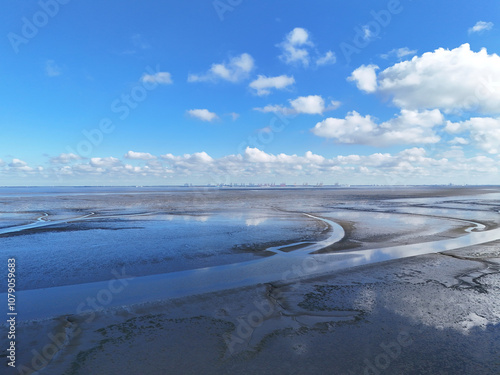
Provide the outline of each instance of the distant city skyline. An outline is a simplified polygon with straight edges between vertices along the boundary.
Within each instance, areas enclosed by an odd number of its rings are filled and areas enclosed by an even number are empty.
[[[461,0],[452,3],[408,0],[332,2],[199,1],[162,2],[41,0],[37,2],[8,2],[2,17],[2,74],[0,128],[0,186],[107,185],[207,185],[252,183],[382,185],[449,184],[498,184],[500,161],[500,58],[498,54],[500,3],[490,0],[477,3]]]

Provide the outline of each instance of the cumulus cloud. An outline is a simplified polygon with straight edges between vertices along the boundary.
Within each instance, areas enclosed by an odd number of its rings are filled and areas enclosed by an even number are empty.
[[[455,134],[468,133],[469,141],[462,137],[455,138],[455,142],[461,144],[466,144],[470,142],[476,147],[485,151],[491,154],[500,154],[500,118],[480,117],[474,117],[465,121],[455,123],[448,121],[445,130],[451,134]],[[462,140],[467,143],[461,143]]]
[[[67,164],[73,161],[79,160],[83,158],[81,156],[71,153],[61,153],[59,156],[51,158],[50,161],[53,164]]]
[[[499,157],[489,157],[481,155],[466,158],[460,147],[455,145],[448,150],[441,149],[439,155],[431,155],[422,147],[413,147],[394,153],[375,153],[367,155],[347,154],[329,158],[309,151],[301,155],[280,153],[274,154],[249,146],[239,154],[214,158],[205,152],[180,155],[166,154],[155,160],[145,160],[144,165],[136,166],[124,163],[119,159],[111,156],[100,158],[93,158],[66,165],[52,165],[48,170],[41,167],[30,168],[23,160],[13,159],[9,166],[0,169],[0,176],[7,178],[27,178],[33,182],[35,177],[52,179],[60,177],[68,181],[91,181],[104,184],[118,181],[131,184],[142,182],[177,184],[187,182],[215,183],[226,182],[276,182],[283,181],[292,182],[299,178],[307,181],[331,183],[338,181],[349,183],[405,184],[440,183],[497,183]]]
[[[286,35],[283,41],[277,45],[281,50],[280,59],[287,64],[296,65],[300,65],[304,67],[310,66],[312,60],[316,66],[322,66],[336,63],[336,57],[335,53],[331,51],[321,54],[317,51],[315,44],[311,41],[311,37],[309,31],[300,27],[296,27]]]
[[[288,108],[280,105],[267,105],[263,107],[255,107],[254,110],[265,113],[275,112],[276,113],[283,113],[288,114],[288,111],[292,110]]]
[[[108,168],[120,165],[122,163],[118,158],[112,157],[105,157],[103,158],[97,157],[90,159],[90,166],[95,167],[104,168]]]
[[[283,106],[279,105],[268,105],[264,107],[260,108],[255,108],[253,109],[264,113],[273,112],[278,112],[286,115],[309,114],[322,114],[326,111],[332,110],[337,108],[341,103],[336,101],[331,101],[330,106],[325,106],[325,100],[321,96],[317,95],[310,95],[308,96],[302,96],[292,100],[293,99],[289,100],[290,106],[288,107]]]
[[[247,161],[260,163],[265,162],[275,162],[279,160],[283,161],[289,159],[290,156],[283,154],[277,156],[269,154],[257,148],[246,147],[244,155]]]
[[[154,74],[144,74],[141,78],[141,82],[154,83],[167,85],[173,83],[170,72],[158,72]]]
[[[196,118],[203,121],[211,122],[219,118],[216,113],[210,112],[209,110],[205,109],[191,109],[193,110],[188,110],[187,112],[191,117]]]
[[[382,71],[376,76],[374,66],[363,66],[355,70],[349,79],[356,82],[360,90],[371,93],[377,92],[391,98],[394,104],[404,109],[427,109],[438,108],[447,113],[465,111],[477,111],[481,113],[500,113],[500,57],[496,54],[488,54],[486,48],[476,52],[471,51],[468,43],[451,50],[440,48],[432,52],[428,52],[419,57],[415,56],[411,60],[398,63]]]
[[[431,111],[423,111],[401,110],[401,113],[396,117],[378,125],[370,115],[362,116],[355,111],[350,112],[345,118],[329,118],[317,123],[311,131],[316,135],[325,138],[332,139],[339,143],[352,144],[359,144],[377,146],[385,146],[401,144],[426,144],[439,142],[440,138],[435,132],[433,128],[443,123],[444,119],[440,111],[436,109]]]
[[[140,152],[128,151],[124,156],[124,158],[128,159],[143,160],[153,160],[157,157],[149,153]]]
[[[40,166],[36,169],[29,166],[28,165],[25,161],[15,158],[8,164],[8,166],[11,171],[24,172],[32,172],[37,170],[40,171],[44,169]]]
[[[185,154],[181,156],[176,156],[170,153],[161,156],[162,159],[167,163],[169,167],[174,173],[178,173],[182,175],[189,175],[195,173],[209,173],[217,170],[213,168],[214,159],[209,155],[205,152],[199,152],[191,154]]]
[[[335,64],[336,62],[336,57],[335,53],[331,51],[327,51],[325,54],[325,55],[318,57],[316,61],[316,65],[321,66],[331,64]]]
[[[257,95],[261,96],[270,94],[272,89],[282,90],[295,83],[295,80],[293,76],[282,75],[273,77],[268,77],[264,75],[258,75],[258,78],[253,81],[248,86],[253,89]]]
[[[307,96],[302,96],[297,98],[290,101],[291,108],[297,112],[295,113],[314,114],[322,114],[325,109],[325,105],[324,100],[321,96],[317,95],[311,95]]]
[[[399,59],[403,59],[401,58],[408,56],[417,54],[417,50],[411,50],[407,47],[401,47],[403,48],[394,49],[385,54],[380,55],[383,59],[387,59],[393,56],[397,57]]]
[[[14,158],[10,164],[9,162],[9,167],[13,168],[17,168],[24,167],[28,164],[24,161],[16,158]]]
[[[432,174],[438,169],[442,171],[451,166],[447,158],[435,159],[428,157],[425,149],[416,147],[404,150],[396,154],[386,154],[377,153],[369,155],[342,155],[329,159],[308,151],[302,156],[281,153],[276,155],[267,153],[257,148],[247,147],[239,162],[245,170],[252,170],[256,168],[260,171],[282,175],[335,175],[339,176],[356,175],[365,177],[378,177],[386,184],[407,184],[409,176],[419,177]]]
[[[377,78],[376,71],[380,68],[375,65],[369,65],[367,66],[363,65],[353,71],[350,77],[348,77],[348,81],[352,81],[355,82],[359,90],[369,93],[374,93],[377,89]]]
[[[492,29],[494,25],[492,22],[478,21],[474,26],[468,29],[469,34],[476,33],[480,33],[484,31],[490,30]]]
[[[465,145],[469,144],[469,141],[462,137],[456,137],[454,138],[448,142],[449,144],[456,145]]]
[[[282,50],[280,57],[285,63],[290,64],[301,64],[306,67],[309,65],[310,59],[308,48],[313,46],[313,44],[310,40],[309,33],[306,29],[298,27],[289,32],[286,36],[283,42],[278,45]]]
[[[210,81],[215,82],[221,80],[229,81],[234,83],[239,82],[247,78],[255,66],[254,59],[247,52],[232,58],[227,62],[212,64],[211,68],[206,73],[201,75],[193,74],[188,74],[188,82],[201,82]]]

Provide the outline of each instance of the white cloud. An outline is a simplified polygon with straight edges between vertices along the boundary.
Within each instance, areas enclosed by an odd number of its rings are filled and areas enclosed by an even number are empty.
[[[29,172],[42,171],[43,169],[42,167],[34,168],[30,167],[25,161],[15,158],[8,165],[10,171],[25,173],[23,172]]]
[[[328,110],[334,110],[338,108],[343,104],[339,101],[332,100],[330,103],[330,105],[325,109]]]
[[[143,160],[153,160],[157,157],[149,153],[140,152],[128,151],[124,156],[124,158],[128,159]]]
[[[339,143],[352,144],[359,144],[377,146],[383,146],[407,144],[422,144],[437,143],[440,139],[433,129],[434,127],[443,123],[444,119],[439,110],[425,111],[421,111],[401,110],[400,115],[388,121],[378,124],[374,120],[371,116],[367,115],[363,117],[355,111],[350,112],[345,118],[329,118],[317,123],[311,131],[316,135],[322,137],[332,139]]]
[[[448,150],[440,149],[439,155],[433,156],[422,147],[414,147],[394,153],[376,153],[368,155],[347,154],[328,158],[309,151],[302,155],[280,153],[272,154],[256,148],[248,147],[240,154],[223,156],[215,159],[205,152],[181,155],[165,154],[159,159],[147,161],[144,166],[135,166],[124,163],[116,157],[93,158],[77,164],[55,165],[48,169],[29,167],[26,162],[19,159],[13,159],[10,167],[0,169],[0,177],[9,181],[49,181],[60,178],[68,182],[80,182],[91,181],[98,184],[104,184],[119,181],[125,184],[150,183],[155,184],[182,184],[186,182],[215,183],[226,182],[289,182],[302,181],[331,183],[338,182],[356,184],[363,183],[389,184],[458,183],[491,184],[497,182],[500,158],[496,158],[479,155],[467,158],[462,151],[460,146],[451,146]],[[412,117],[409,113],[406,120]]]
[[[465,145],[469,144],[469,141],[462,137],[456,137],[454,138],[448,142],[449,144],[456,145]]]
[[[448,133],[453,134],[468,133],[470,142],[476,147],[485,151],[491,154],[500,154],[500,118],[480,117],[474,117],[465,121],[455,123],[448,121],[445,129]],[[470,143],[464,137],[455,138],[457,144],[462,138],[465,142]],[[463,145],[467,143],[459,143]]]
[[[54,164],[67,164],[73,161],[82,159],[81,157],[75,154],[71,153],[61,153],[59,156],[51,158],[50,162]]]
[[[290,114],[291,109],[280,105],[267,105],[264,107],[258,107],[254,108],[254,110],[265,113],[275,112],[277,113]]]
[[[89,163],[91,167],[100,168],[108,168],[120,165],[122,163],[118,158],[112,157],[104,157],[106,158],[94,157],[96,158],[91,158]]]
[[[244,157],[248,160],[252,162],[262,163],[263,162],[273,162],[277,161],[277,157],[273,155],[265,153],[266,152],[259,150],[261,149],[247,147],[245,150]]]
[[[191,154],[185,154],[182,156],[175,156],[171,153],[160,156],[165,160],[171,163],[172,166],[176,168],[181,167],[189,168],[195,165],[204,165],[212,163],[215,160],[205,152],[198,152]]]
[[[52,77],[59,76],[62,72],[61,67],[56,64],[54,60],[47,60],[45,64],[45,72],[48,77]]]
[[[249,74],[255,67],[254,60],[247,52],[232,58],[227,62],[216,64],[212,64],[212,65],[208,72],[202,75],[189,74],[188,78],[188,82],[199,82],[210,81],[215,82],[222,79],[231,82],[236,83],[248,78]]]
[[[407,47],[401,47],[403,48],[394,49],[390,51],[386,54],[382,54],[381,56],[383,59],[387,59],[392,56],[396,56],[398,59],[402,59],[404,57],[411,55],[415,55],[417,52],[417,50],[411,50]]]
[[[328,118],[316,124],[312,131],[315,135],[326,138],[332,138],[342,143],[366,143],[366,139],[370,140],[371,137],[377,126],[369,115],[363,117],[355,111],[348,113],[345,119],[333,118]]]
[[[199,119],[203,121],[205,121],[210,122],[219,118],[216,114],[206,109],[191,109],[193,110],[188,110],[187,112],[191,117]]]
[[[322,66],[336,63],[336,54],[330,50],[322,54],[317,51],[315,44],[311,40],[310,32],[300,27],[296,27],[286,35],[283,41],[277,45],[281,50],[280,59],[287,64],[294,65],[300,65],[307,68],[313,60],[316,66]]]
[[[325,106],[325,101],[321,96],[317,95],[310,95],[308,96],[302,96],[292,100],[293,99],[289,100],[290,107],[286,107],[278,105],[268,105],[264,107],[260,108],[255,108],[253,109],[264,113],[273,112],[278,112],[286,115],[309,114],[323,114],[323,112],[335,109],[341,104],[336,101],[331,101],[330,106]]]
[[[27,163],[25,161],[15,158],[14,158],[10,164],[9,162],[9,167],[14,168],[19,168],[27,166]]]
[[[20,167],[16,167],[15,170],[23,172],[31,172],[35,171],[35,169],[29,166],[24,166]],[[43,170],[43,168],[39,167],[38,170]]]
[[[305,28],[295,27],[291,32],[287,34],[284,41],[278,45],[282,49],[282,53],[280,57],[284,62],[288,64],[292,64],[299,63],[306,67],[309,65],[310,58],[309,53],[307,47],[313,46],[313,44],[309,39],[309,33]]]
[[[173,83],[170,72],[158,72],[154,74],[145,74],[141,77],[141,81],[144,82],[152,83],[165,84],[165,85]]]
[[[350,77],[348,77],[348,81],[354,81],[359,89],[362,91],[369,93],[375,92],[377,88],[377,80],[376,71],[380,68],[375,65],[369,65],[367,66],[363,65],[353,71]]]
[[[322,114],[325,109],[325,105],[324,100],[321,96],[317,95],[311,95],[307,96],[302,96],[290,101],[291,106],[296,113],[313,114]]]
[[[466,156],[463,150],[461,145],[455,145],[457,144],[453,145],[448,149],[438,154],[442,157],[449,159],[462,159]]]
[[[270,94],[271,89],[275,89],[282,90],[296,82],[293,76],[282,75],[273,77],[268,77],[264,75],[258,75],[258,78],[253,81],[249,84],[249,87],[255,90],[257,95],[261,96]]]
[[[335,64],[336,62],[336,57],[335,53],[331,51],[327,51],[324,56],[319,57],[316,61],[316,65],[321,66],[331,64]]]
[[[362,66],[354,72],[350,79],[356,81],[360,89],[366,92],[378,92],[386,96],[391,97],[394,104],[402,108],[411,109],[422,109],[439,108],[447,113],[463,111],[477,111],[481,113],[500,113],[500,57],[496,54],[488,54],[485,48],[478,52],[471,51],[469,44],[464,44],[458,48],[451,50],[440,48],[432,52],[428,52],[419,57],[415,56],[411,60],[398,63],[379,73],[378,77],[374,77],[374,69]]]
[[[144,166],[133,166],[129,164],[123,164],[123,162],[117,158],[113,157],[106,157],[104,158],[91,158],[88,163],[83,163],[71,165],[67,165],[59,168],[53,168],[52,172],[60,176],[71,176],[76,178],[80,177],[87,178],[87,176],[101,176],[102,179],[111,178],[111,181],[116,182],[116,178],[123,179],[132,176],[154,176],[158,177],[163,175],[167,175],[172,172],[156,160],[151,160]]]
[[[446,158],[437,159],[429,158],[423,148],[413,148],[404,150],[396,154],[382,154],[378,153],[364,156],[356,155],[339,156],[329,159],[309,151],[303,156],[280,154],[275,155],[267,153],[259,149],[247,147],[241,159],[237,159],[241,169],[249,172],[257,170],[261,173],[266,173],[283,176],[296,176],[300,175],[313,176],[350,176],[350,179],[363,175],[363,179],[373,177],[387,184],[405,184],[409,182],[409,177],[413,177],[420,181],[422,177],[431,175],[442,176],[442,171],[446,171],[451,166]],[[217,162],[224,162],[227,157],[217,160]],[[489,171],[493,167],[489,166]]]
[[[286,36],[286,41],[292,45],[297,46],[306,45],[311,43],[309,39],[309,35],[308,31],[302,28],[295,28]]]
[[[310,151],[307,151],[305,154],[305,159],[308,163],[317,164],[322,164],[326,159],[326,158],[320,155],[315,154]]]
[[[478,21],[474,26],[468,29],[469,34],[474,33],[480,33],[486,30],[491,30],[493,27],[495,25],[491,22]]]
[[[231,112],[230,114],[229,112],[229,117],[230,115],[233,121],[237,120],[240,116],[239,114],[235,112]]]

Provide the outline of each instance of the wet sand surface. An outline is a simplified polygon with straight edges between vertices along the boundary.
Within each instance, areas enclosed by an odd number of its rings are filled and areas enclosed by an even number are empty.
[[[436,188],[396,189],[345,189],[294,191],[227,191],[205,192],[169,199],[157,192],[145,197],[116,195],[104,205],[96,196],[68,197],[47,215],[55,220],[62,220],[95,212],[101,219],[70,222],[2,234],[0,240],[18,252],[28,252],[37,244],[61,236],[66,240],[76,233],[124,232],[115,228],[131,225],[150,229],[173,215],[206,217],[205,221],[188,220],[175,228],[188,233],[190,224],[196,224],[191,240],[195,240],[200,223],[208,223],[217,216],[223,220],[215,221],[226,244],[222,262],[217,251],[207,252],[205,258],[211,259],[207,269],[202,262],[182,263],[180,254],[168,254],[177,264],[170,268],[148,267],[149,256],[139,256],[147,265],[130,270],[116,261],[120,255],[111,253],[103,269],[108,272],[108,279],[90,271],[92,281],[105,283],[93,290],[85,277],[47,276],[56,287],[81,289],[73,310],[58,316],[42,316],[43,295],[48,296],[58,288],[37,285],[37,280],[46,280],[43,275],[33,275],[19,296],[39,295],[40,317],[36,317],[36,309],[18,323],[17,360],[17,374],[39,369],[41,374],[319,374],[500,374],[500,235],[495,234],[499,225],[500,195],[492,188],[440,189]],[[214,291],[201,288],[178,299],[164,283],[165,292],[152,299],[138,300],[137,294],[148,296],[147,282],[131,293],[134,283],[148,277],[167,280],[182,272],[200,272],[200,265],[206,270],[251,262],[271,265],[278,276],[244,283],[222,280],[227,284]],[[390,248],[404,258],[364,265],[351,264],[343,269],[320,269],[323,260],[335,256],[336,262]],[[30,197],[18,221],[13,208],[8,221],[21,225],[31,224],[25,218],[44,212],[42,197]],[[462,240],[463,244],[450,251],[433,247],[437,242]],[[14,198],[0,195],[5,213]],[[333,236],[335,224],[339,224],[345,235],[342,239]],[[260,234],[246,232],[242,235],[241,228],[259,229]],[[110,266],[114,266],[119,276],[109,278]],[[422,255],[406,257],[412,247]],[[35,259],[26,269],[38,271]],[[26,298],[26,306],[36,303],[36,298]],[[262,233],[267,221],[273,229]],[[133,264],[133,248],[126,252]],[[176,237],[174,242],[178,248],[183,241]],[[119,237],[109,237],[107,247]],[[301,260],[286,264],[289,259]]]

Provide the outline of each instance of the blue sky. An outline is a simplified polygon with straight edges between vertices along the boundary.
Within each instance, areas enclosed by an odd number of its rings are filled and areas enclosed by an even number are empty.
[[[0,113],[0,185],[149,185],[160,184],[252,182],[387,184],[443,183],[496,184],[500,159],[500,88],[499,5],[496,1],[324,1],[313,2],[244,0],[188,1],[113,1],[43,0],[8,3],[2,15]]]

